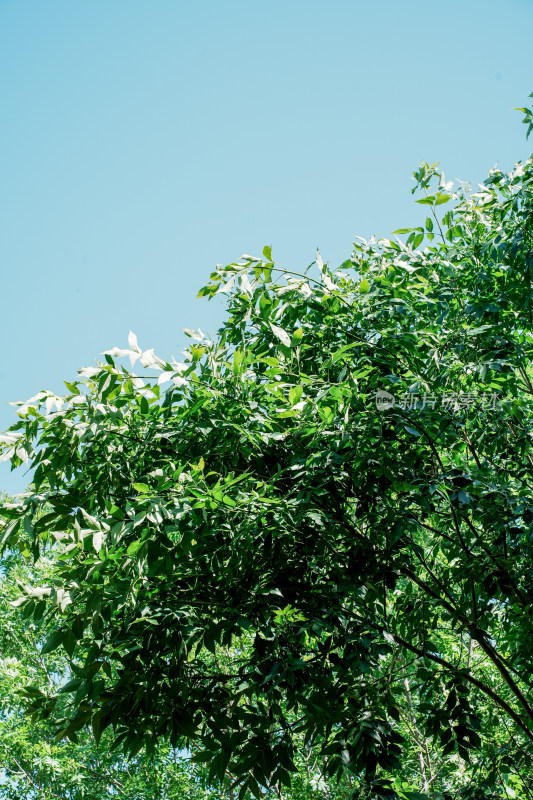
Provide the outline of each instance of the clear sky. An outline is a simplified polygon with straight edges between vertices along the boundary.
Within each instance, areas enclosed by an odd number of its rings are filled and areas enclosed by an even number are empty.
[[[199,327],[213,333],[222,319],[223,307],[194,298],[217,262],[226,263],[271,243],[276,260],[296,268],[310,264],[318,247],[333,268],[349,256],[354,235],[388,235],[394,229],[419,222],[424,215],[411,197],[411,173],[421,160],[440,161],[448,177],[480,182],[496,161],[505,169],[531,153],[515,106],[524,105],[533,87],[533,0],[448,0],[444,3],[413,0],[245,1],[156,0],[0,0],[0,245],[1,293],[0,430],[16,419],[8,401],[24,399],[45,387],[60,393],[79,367],[92,364],[104,348],[125,345],[131,327],[143,349],[153,347],[160,356],[179,358],[184,345],[183,327]],[[0,490],[22,491],[26,480],[1,464]]]

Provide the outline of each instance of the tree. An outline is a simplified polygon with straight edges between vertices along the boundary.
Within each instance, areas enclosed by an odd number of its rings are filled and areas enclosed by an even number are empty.
[[[142,753],[127,762],[120,751],[111,749],[112,738],[105,733],[99,747],[89,731],[80,731],[77,741],[56,741],[54,721],[43,719],[33,723],[24,712],[24,698],[19,690],[21,686],[32,684],[35,688],[59,690],[69,672],[68,657],[61,649],[48,654],[40,654],[43,631],[39,621],[21,615],[17,608],[16,598],[20,596],[20,587],[36,581],[45,582],[54,566],[49,557],[41,559],[35,564],[28,563],[13,554],[2,561],[0,583],[0,759],[2,774],[0,782],[0,797],[4,800],[103,800],[111,795],[136,800],[184,800],[214,800],[221,795],[213,789],[208,791],[206,769],[195,767],[191,762],[162,743],[153,759]]]
[[[266,246],[262,258],[247,256],[214,272],[200,296],[227,295],[228,318],[214,339],[193,330],[184,363],[164,362],[130,335],[128,349],[112,348],[97,367],[82,369],[63,398],[44,391],[18,408],[19,418],[2,440],[14,467],[27,459],[35,470],[31,491],[3,509],[5,545],[37,558],[42,546],[62,550],[48,587],[29,588],[20,606],[50,626],[43,653],[62,646],[70,660],[70,712],[58,721],[61,735],[71,738],[90,724],[97,740],[108,727],[131,755],[166,738],[175,747],[200,742],[212,781],[230,775],[243,792],[289,785],[300,740],[319,754],[325,777],[351,773],[366,782],[371,797],[417,797],[392,779],[416,771],[423,796],[444,797],[453,784],[467,797],[502,797],[514,781],[523,796],[531,796],[533,637],[532,375],[529,366],[533,344],[532,271],[533,159],[507,173],[494,168],[478,193],[453,189],[435,165],[423,164],[413,176],[429,214],[423,227],[398,231],[406,240],[358,241],[351,258],[333,272],[319,258],[302,274],[279,267]],[[33,713],[55,714],[57,695],[29,688]],[[142,378],[131,371],[137,361],[155,376]],[[132,369],[116,361],[129,356]]]
[[[152,757],[142,752],[129,759],[112,746],[112,736],[105,732],[97,746],[92,732],[83,729],[78,732],[76,741],[56,741],[54,720],[43,719],[33,722],[24,713],[24,698],[19,687],[30,684],[42,690],[53,687],[56,692],[70,675],[68,657],[61,647],[48,654],[41,654],[44,628],[40,621],[21,614],[18,608],[21,587],[46,582],[55,569],[54,560],[60,553],[50,551],[35,563],[22,559],[14,553],[0,561],[0,733],[0,798],[7,800],[75,800],[108,798],[110,794],[132,800],[212,800],[233,797],[228,776],[220,789],[210,784],[208,766],[204,763],[195,764],[190,753],[177,752],[161,741]],[[326,786],[315,757],[307,747],[299,771],[293,780],[293,788],[285,800],[299,800],[322,796],[324,790],[330,800],[345,800],[351,792],[348,780],[338,786]]]

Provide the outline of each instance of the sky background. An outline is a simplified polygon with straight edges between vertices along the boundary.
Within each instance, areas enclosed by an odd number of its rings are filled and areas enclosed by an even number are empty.
[[[94,0],[0,0],[0,337],[0,431],[17,420],[9,401],[26,399],[44,387],[61,394],[80,367],[93,364],[103,349],[125,345],[130,328],[137,334],[142,349],[153,347],[162,358],[179,357],[185,345],[184,326],[214,333],[223,318],[223,304],[194,299],[216,264],[231,262],[244,253],[260,254],[265,243],[272,245],[276,261],[296,269],[309,265],[318,247],[332,268],[350,256],[354,236],[387,236],[395,229],[418,223],[426,216],[411,196],[411,173],[422,160],[440,161],[448,178],[480,182],[496,161],[505,169],[531,154],[516,106],[525,105],[533,86],[531,47],[533,0],[449,0],[445,2],[280,1]],[[0,491],[21,492],[28,478],[0,464]]]

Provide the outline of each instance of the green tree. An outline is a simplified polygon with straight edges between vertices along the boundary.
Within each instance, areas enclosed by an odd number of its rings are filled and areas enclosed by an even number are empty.
[[[50,558],[41,559],[35,564],[28,563],[13,554],[2,561],[0,583],[0,763],[2,775],[0,782],[0,798],[7,800],[98,800],[114,795],[132,800],[215,800],[221,794],[207,785],[207,773],[162,742],[151,759],[142,753],[127,761],[118,750],[111,750],[112,738],[104,735],[98,747],[90,731],[80,731],[76,741],[56,741],[54,721],[44,718],[33,723],[24,712],[24,700],[20,688],[31,683],[35,689],[58,691],[69,672],[68,656],[59,649],[47,655],[41,653],[43,630],[39,620],[22,616],[16,607],[23,586],[36,581],[46,581],[54,565]]]
[[[425,795],[482,798],[532,795],[533,566],[532,427],[532,267],[533,159],[507,173],[493,169],[479,192],[455,191],[435,165],[421,165],[414,177],[429,215],[424,226],[398,231],[406,240],[357,241],[352,257],[333,272],[319,258],[302,274],[280,267],[266,246],[262,258],[247,256],[214,272],[200,296],[227,295],[228,317],[214,340],[194,330],[184,363],[168,362],[140,349],[133,333],[127,349],[112,348],[97,367],[82,369],[63,398],[44,391],[18,408],[18,420],[4,437],[5,455],[16,466],[27,459],[35,471],[31,490],[4,511],[3,543],[29,557],[56,543],[63,550],[47,587],[28,589],[20,608],[49,625],[44,653],[64,648],[72,674],[60,697],[70,696],[69,712],[60,712],[59,695],[41,688],[28,690],[34,714],[52,714],[69,740],[88,724],[98,739],[108,728],[131,755],[167,739],[173,747],[201,744],[197,759],[208,764],[210,782],[230,776],[243,793],[288,785],[305,746],[311,746],[325,779],[353,774],[357,796],[386,797],[417,797],[412,781]],[[149,371],[143,379],[131,371],[137,362]]]
[[[2,778],[0,782],[0,798],[7,800],[75,800],[108,798],[110,794],[134,800],[212,800],[233,798],[228,775],[219,789],[210,784],[208,766],[204,763],[194,764],[189,755],[171,750],[166,743],[160,742],[151,757],[142,752],[127,760],[119,750],[112,750],[112,738],[105,733],[97,746],[91,731],[79,730],[75,741],[57,741],[53,720],[43,718],[33,723],[25,713],[21,686],[32,684],[36,689],[60,688],[69,672],[68,657],[61,648],[44,655],[40,652],[45,629],[39,620],[22,615],[17,609],[21,588],[37,582],[44,584],[54,571],[53,558],[61,554],[51,551],[35,563],[22,559],[15,553],[4,558],[0,565],[0,764]],[[345,800],[351,789],[348,781],[338,786],[327,786],[317,766],[316,756],[307,748],[287,800],[327,796],[332,800]],[[228,663],[234,655],[225,651],[220,655],[223,663]]]

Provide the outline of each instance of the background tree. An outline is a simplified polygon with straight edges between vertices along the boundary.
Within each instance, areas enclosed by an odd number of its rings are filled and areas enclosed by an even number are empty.
[[[84,369],[63,398],[44,391],[18,409],[19,418],[2,440],[14,466],[27,459],[35,469],[32,490],[5,509],[3,542],[29,556],[58,542],[62,552],[47,588],[29,589],[20,606],[49,627],[44,654],[62,646],[69,658],[70,679],[61,691],[72,699],[67,714],[54,691],[28,689],[34,713],[54,715],[61,735],[72,739],[88,724],[98,740],[108,729],[131,756],[168,738],[174,748],[200,742],[211,782],[231,775],[241,794],[289,785],[302,739],[318,755],[325,780],[349,774],[366,785],[371,797],[402,797],[401,778],[418,778],[420,792],[442,798],[453,786],[466,797],[495,797],[517,785],[522,796],[531,796],[532,709],[533,501],[531,492],[532,200],[533,160],[507,173],[495,169],[473,196],[464,185],[456,192],[434,165],[423,164],[414,176],[429,214],[423,227],[399,231],[407,240],[359,241],[351,258],[332,273],[317,255],[316,268],[299,274],[276,265],[267,246],[261,258],[248,256],[213,273],[201,296],[227,295],[228,317],[214,341],[195,330],[183,364],[161,360],[150,350],[142,352],[133,333],[127,350],[111,349],[97,367]],[[127,356],[156,374],[142,379],[116,360]],[[454,207],[441,218],[440,209],[452,200]]]
[[[81,729],[76,736],[77,741],[57,740],[53,721],[45,718],[33,723],[24,712],[24,697],[20,687],[30,684],[35,688],[59,690],[69,672],[68,656],[60,648],[43,655],[41,651],[44,630],[39,621],[18,612],[21,589],[30,583],[45,582],[54,569],[53,558],[59,554],[50,551],[35,564],[14,553],[5,557],[1,563],[0,590],[0,760],[0,797],[6,800],[74,800],[107,798],[111,795],[136,800],[211,800],[234,797],[227,775],[220,788],[210,785],[208,764],[191,761],[191,754],[173,750],[161,741],[151,757],[141,752],[129,760],[117,749],[112,750],[112,738],[104,733],[98,746],[90,730]],[[304,754],[287,800],[326,796],[333,800],[343,800],[352,794],[349,781],[328,786],[324,780],[315,755],[305,747]],[[232,654],[221,653],[222,662],[232,659]],[[272,798],[280,796],[273,790],[267,794]]]
[[[20,687],[30,684],[36,689],[58,691],[69,671],[68,658],[60,649],[46,655],[41,654],[43,631],[39,621],[21,615],[16,606],[16,599],[20,597],[21,587],[35,581],[46,581],[54,563],[47,557],[33,565],[12,554],[3,559],[0,583],[0,745],[0,766],[2,773],[0,784],[0,798],[11,800],[74,800],[107,798],[111,795],[136,800],[184,800],[213,800],[221,794],[207,785],[207,770],[193,765],[189,760],[162,743],[152,759],[141,753],[128,761],[120,751],[111,749],[112,738],[104,735],[98,747],[91,732],[85,730],[80,731],[76,741],[56,741],[54,723],[47,718],[34,722],[24,712],[24,699]]]

